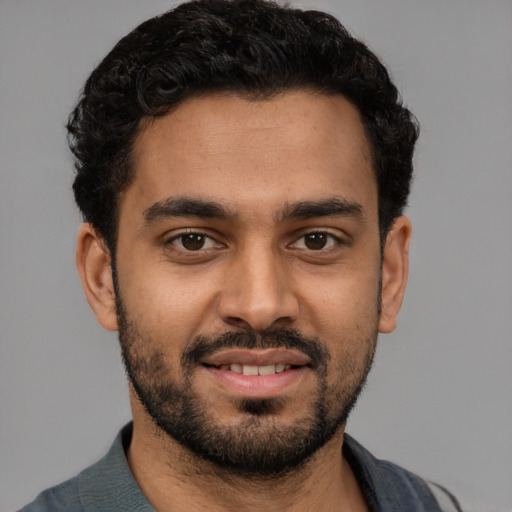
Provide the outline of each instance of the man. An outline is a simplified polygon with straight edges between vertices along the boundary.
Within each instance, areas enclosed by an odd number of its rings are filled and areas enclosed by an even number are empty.
[[[407,281],[410,222],[403,214],[411,181],[413,151],[418,132],[413,116],[401,103],[384,67],[362,43],[352,38],[338,22],[324,13],[298,11],[261,0],[205,0],[183,4],[167,14],[147,21],[121,40],[90,76],[68,126],[77,172],[73,190],[85,221],[78,234],[77,265],[89,304],[104,328],[118,331],[124,362],[129,379],[133,423],[123,428],[106,457],[70,480],[41,494],[26,510],[164,510],[395,511],[434,511],[459,508],[452,495],[391,463],[378,460],[344,432],[346,421],[370,370],[378,334],[393,331]]]

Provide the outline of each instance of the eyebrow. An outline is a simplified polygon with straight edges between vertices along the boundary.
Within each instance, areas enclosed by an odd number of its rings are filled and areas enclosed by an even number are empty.
[[[193,217],[224,220],[234,219],[237,215],[233,210],[217,202],[187,197],[178,197],[176,198],[168,198],[157,202],[145,210],[143,214],[146,225],[169,218],[188,217]],[[321,200],[307,201],[300,201],[286,205],[277,212],[276,218],[279,223],[290,219],[299,219],[304,220],[321,217],[334,216],[365,218],[363,207],[358,203],[343,198],[335,197]]]
[[[188,217],[211,218],[222,220],[226,220],[235,217],[235,214],[228,208],[216,202],[202,200],[186,197],[178,197],[176,198],[168,198],[154,204],[143,212],[144,219],[146,224],[172,217]]]
[[[340,197],[335,197],[322,200],[308,201],[302,201],[286,205],[278,214],[277,219],[281,221],[288,219],[299,219],[306,220],[312,218],[332,216],[353,217],[363,219],[365,218],[364,209],[360,204]]]

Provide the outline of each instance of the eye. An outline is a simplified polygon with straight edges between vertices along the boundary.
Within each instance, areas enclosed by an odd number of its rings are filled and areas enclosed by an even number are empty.
[[[314,251],[318,251],[329,248],[337,244],[342,243],[340,239],[329,233],[325,232],[312,232],[302,236],[293,244],[294,247],[300,249],[306,249]]]
[[[180,249],[187,251],[197,251],[210,249],[215,247],[218,245],[216,241],[210,237],[202,233],[189,232],[177,235],[170,239],[168,243],[169,243]]]

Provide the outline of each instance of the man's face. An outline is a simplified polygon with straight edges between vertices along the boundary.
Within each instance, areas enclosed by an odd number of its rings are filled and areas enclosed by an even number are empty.
[[[146,122],[136,142],[134,155],[135,179],[121,197],[116,257],[119,331],[123,354],[132,384],[146,411],[167,434],[202,457],[243,473],[263,474],[283,472],[300,463],[329,440],[344,422],[369,370],[374,353],[379,322],[380,264],[377,188],[367,142],[357,109],[342,97],[299,91],[258,102],[231,95],[213,95],[188,100],[167,116]]]

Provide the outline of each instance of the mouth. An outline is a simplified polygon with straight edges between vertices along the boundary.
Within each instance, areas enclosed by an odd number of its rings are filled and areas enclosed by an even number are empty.
[[[280,395],[299,382],[313,366],[309,357],[302,353],[287,349],[247,350],[237,349],[220,352],[209,357],[202,361],[202,365],[217,384],[230,394],[246,397],[257,398],[267,398]]]
[[[249,376],[265,376],[277,374],[290,370],[312,365],[311,359],[306,355],[299,351],[287,349],[229,349],[214,354],[202,361],[203,366]]]
[[[248,376],[258,376],[256,375],[264,376],[273,375],[277,373],[281,373],[285,371],[300,368],[303,366],[282,363],[263,365],[254,365],[238,363],[224,364],[217,366],[213,365],[209,365],[205,363],[204,367],[216,368],[223,371],[230,371],[238,374],[242,374]]]

